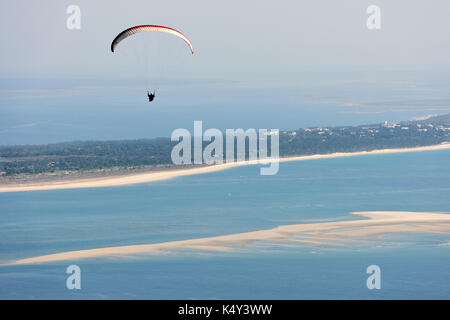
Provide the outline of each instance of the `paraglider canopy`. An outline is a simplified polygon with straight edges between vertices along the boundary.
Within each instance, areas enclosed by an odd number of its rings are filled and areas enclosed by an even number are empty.
[[[138,25],[140,26],[135,26],[127,29],[118,34],[112,42],[111,45],[111,51],[114,52],[118,44],[123,40],[135,34],[143,32],[163,32],[172,34],[184,40],[189,47],[192,54],[194,53],[194,49],[190,40],[183,34],[179,31],[175,29],[168,27],[156,25]]]

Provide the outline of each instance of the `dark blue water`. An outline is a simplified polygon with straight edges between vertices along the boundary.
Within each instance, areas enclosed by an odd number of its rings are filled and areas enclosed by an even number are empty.
[[[259,166],[249,166],[209,174],[182,177],[165,181],[123,187],[0,194],[0,262],[41,255],[73,250],[189,239],[272,228],[279,225],[309,223],[311,219],[355,219],[347,213],[354,211],[423,211],[450,212],[450,183],[449,150],[402,154],[376,155],[282,163],[276,176],[259,176]],[[197,251],[174,252],[161,255],[101,258],[34,265],[0,267],[0,298],[146,298],[155,299],[234,298],[301,299],[318,298],[331,299],[350,298],[379,299],[450,298],[450,235],[401,234],[385,236],[389,243],[343,247],[306,245],[296,248],[256,246],[229,253],[209,253]],[[82,271],[82,290],[67,290],[65,269],[71,264],[78,264]],[[366,286],[366,267],[373,264],[379,265],[382,272],[382,289],[369,291]]]

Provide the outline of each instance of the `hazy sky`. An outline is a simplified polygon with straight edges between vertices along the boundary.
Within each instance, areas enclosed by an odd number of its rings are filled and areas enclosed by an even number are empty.
[[[450,40],[449,0],[401,0],[347,0],[269,1],[263,0],[191,1],[124,1],[44,0],[40,1],[0,0],[0,34],[3,44],[0,56],[0,144],[50,142],[72,140],[136,138],[167,136],[177,127],[191,128],[193,120],[204,120],[207,127],[228,128],[273,128],[290,129],[319,125],[358,124],[388,120],[400,120],[431,113],[450,112]],[[133,41],[121,44],[117,53],[110,53],[110,42],[123,29],[140,24],[160,24],[177,28],[190,38],[195,48],[195,54],[191,57],[183,41],[169,35],[160,41],[158,66],[168,66],[155,104],[148,104],[145,99],[146,84],[138,84],[135,78],[144,70],[139,59],[122,54]],[[369,30],[366,26],[368,5],[378,5],[381,10],[381,30]],[[81,8],[81,30],[67,30],[67,7],[74,4]]]
[[[0,35],[6,47],[1,51],[0,70],[3,77],[20,76],[88,76],[99,77],[112,75],[111,66],[118,63],[109,50],[109,44],[117,33],[127,27],[140,24],[161,24],[175,27],[190,37],[196,49],[195,58],[192,63],[195,74],[218,77],[222,74],[241,76],[250,73],[313,70],[323,67],[339,67],[350,68],[354,66],[372,68],[378,65],[450,65],[450,42],[448,38],[450,31],[450,2],[446,0],[370,0],[349,0],[269,1],[263,0],[191,1],[123,1],[45,0],[41,1],[1,0]],[[66,9],[71,3],[81,7],[81,30],[67,30],[66,25]],[[366,9],[371,3],[381,7],[381,30],[368,30],[366,26],[367,15]]]

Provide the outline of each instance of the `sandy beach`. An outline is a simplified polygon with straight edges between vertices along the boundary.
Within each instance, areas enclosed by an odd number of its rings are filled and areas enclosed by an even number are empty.
[[[403,232],[420,233],[431,233],[446,234],[450,233],[450,213],[383,211],[370,211],[368,212],[354,212],[350,214],[363,219],[327,222],[309,223],[279,226],[272,229],[212,237],[150,244],[134,245],[102,248],[65,252],[29,258],[13,261],[4,265],[15,265],[52,262],[68,260],[74,260],[99,257],[145,254],[158,254],[172,250],[189,249],[212,251],[221,251],[242,250],[239,246],[266,245],[290,246],[302,243],[320,245],[339,245],[366,241],[383,234]]]
[[[84,179],[65,181],[57,181],[34,184],[11,184],[0,186],[0,192],[14,192],[31,191],[48,190],[71,189],[119,186],[151,182],[170,179],[176,177],[214,172],[218,171],[246,165],[266,164],[274,160],[264,159],[266,160],[247,161],[228,163],[189,169],[171,170],[134,174],[123,176],[113,176],[97,178]],[[427,151],[435,150],[450,149],[450,142],[437,145],[412,148],[407,148],[387,149],[349,153],[338,153],[288,157],[279,159],[279,162],[300,161],[344,157],[382,154]]]

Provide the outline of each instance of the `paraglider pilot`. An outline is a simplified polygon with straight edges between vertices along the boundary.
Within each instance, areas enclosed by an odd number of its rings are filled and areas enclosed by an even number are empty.
[[[148,96],[149,102],[153,101],[153,100],[155,97],[155,91],[154,91],[151,93],[150,94],[147,90],[147,94]]]

